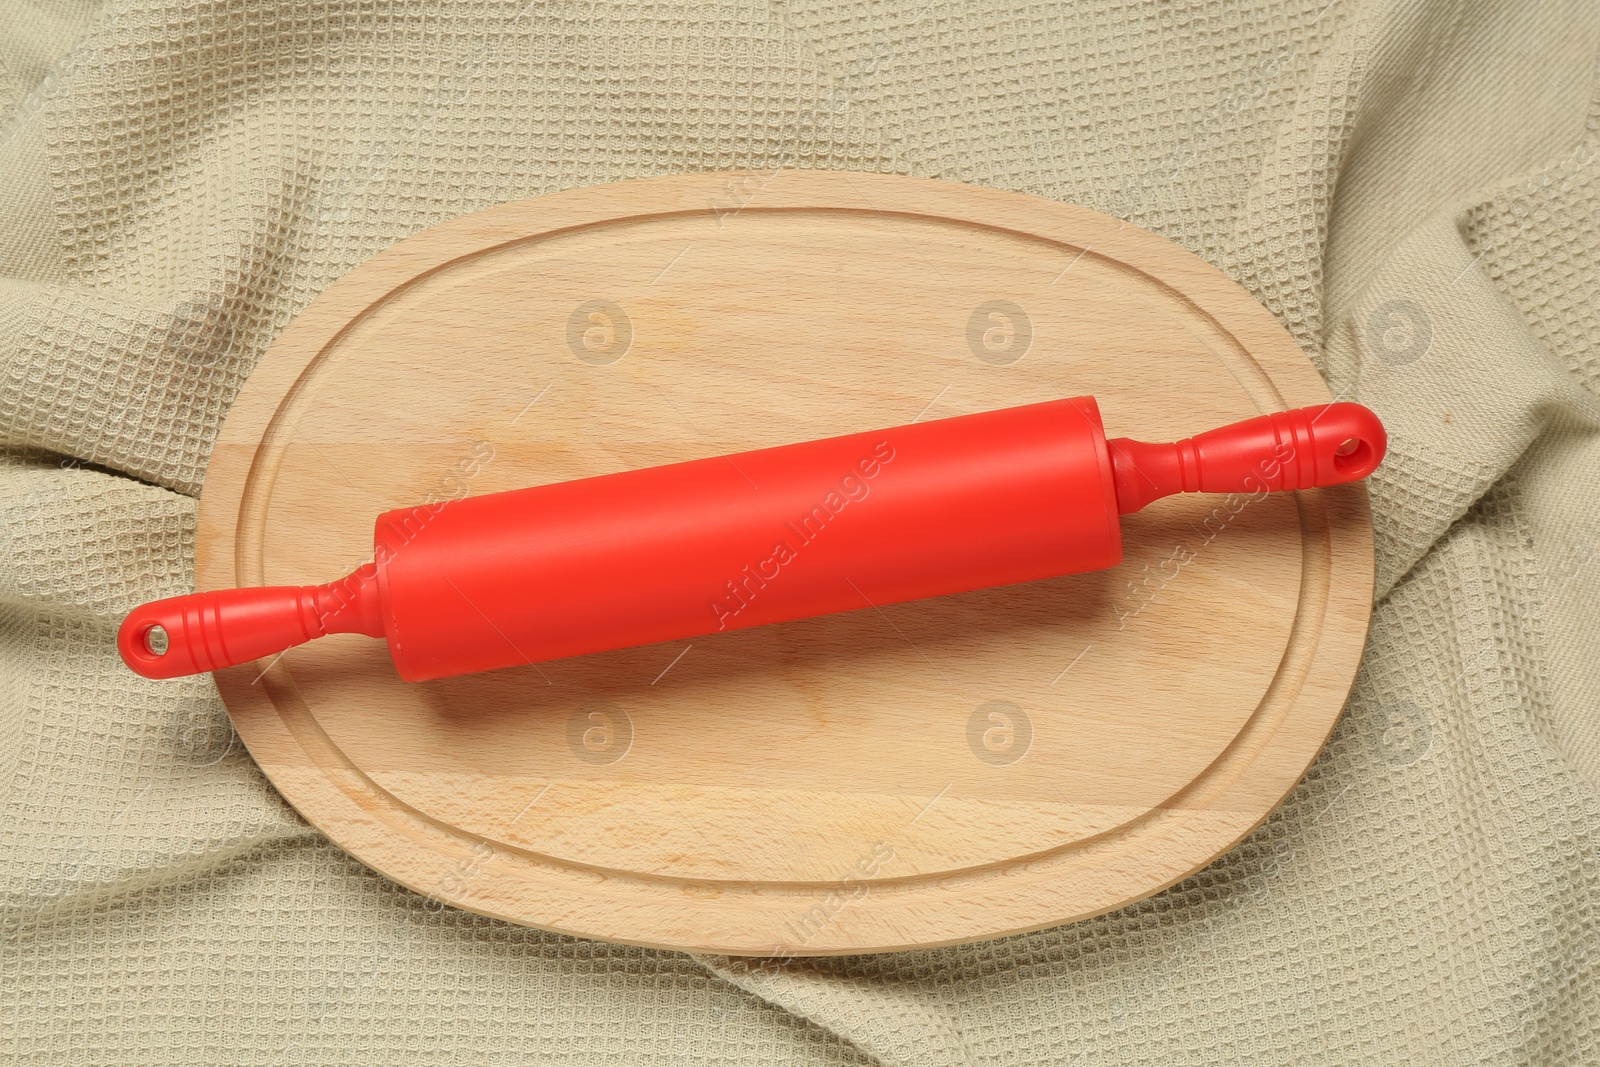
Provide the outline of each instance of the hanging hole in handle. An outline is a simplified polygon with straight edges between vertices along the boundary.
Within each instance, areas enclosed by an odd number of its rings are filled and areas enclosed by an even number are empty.
[[[1352,479],[1364,477],[1375,467],[1373,449],[1366,441],[1353,437],[1342,441],[1333,453],[1333,465],[1336,472],[1343,478]]]
[[[154,624],[147,629],[143,636],[143,645],[150,654],[158,657],[164,655],[170,647],[170,640],[167,631],[159,624]]]

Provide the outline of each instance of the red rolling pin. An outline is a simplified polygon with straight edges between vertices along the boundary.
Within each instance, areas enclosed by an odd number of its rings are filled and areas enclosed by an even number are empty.
[[[243,588],[180,596],[139,606],[120,625],[117,648],[130,669],[151,678],[169,678],[249,662],[325,634],[355,632],[385,639],[400,677],[418,681],[1111,567],[1121,560],[1119,516],[1176,491],[1257,493],[1332,485],[1365,477],[1382,461],[1387,437],[1376,415],[1358,404],[1340,403],[1269,414],[1166,445],[1105,438],[1096,402],[1085,396],[391,511],[376,520],[374,560],[345,578],[318,586]]]

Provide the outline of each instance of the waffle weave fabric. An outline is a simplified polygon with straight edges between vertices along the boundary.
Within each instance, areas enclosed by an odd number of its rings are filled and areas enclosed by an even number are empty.
[[[0,1006],[0,1058],[9,1063],[513,1063],[1600,1064],[1600,11],[1591,0],[1193,0],[975,6],[943,0],[576,4],[519,0],[387,5],[367,0],[30,0],[0,10]],[[964,947],[753,968],[742,961],[593,943],[436,908],[349,858],[294,815],[239,748],[210,678],[151,684],[120,667],[112,635],[130,606],[190,589],[197,496],[221,419],[264,348],[315,295],[366,258],[431,224],[505,200],[645,175],[768,166],[775,162],[963,180],[1082,204],[1153,229],[1222,267],[1281,319],[1341,395],[1374,406],[1391,430],[1391,458],[1370,483],[1379,555],[1372,633],[1355,691],[1331,742],[1280,811],[1216,864],[1152,899],[1091,921]]]

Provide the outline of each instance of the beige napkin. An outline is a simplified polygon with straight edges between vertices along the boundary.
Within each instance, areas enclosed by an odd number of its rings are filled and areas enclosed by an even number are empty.
[[[993,7],[957,3],[376,3],[371,0],[34,0],[0,12],[0,901],[0,1061],[67,1063],[797,1062],[1147,1064],[1600,1063],[1600,277],[1600,12],[1591,0],[1214,0]],[[333,848],[286,807],[238,746],[210,679],[148,684],[120,668],[111,635],[130,605],[190,588],[196,495],[221,418],[264,347],[319,291],[367,257],[428,225],[499,201],[648,174],[778,165],[894,171],[985,184],[1081,203],[1156,230],[1223,267],[1280,317],[1343,394],[1375,406],[1391,428],[1391,458],[1372,483],[1380,574],[1370,648],[1347,714],[1307,779],[1256,834],[1209,868],[1155,898],[1098,919],[1003,941],[903,955],[797,962],[770,974],[734,961],[590,943],[433,908]]]

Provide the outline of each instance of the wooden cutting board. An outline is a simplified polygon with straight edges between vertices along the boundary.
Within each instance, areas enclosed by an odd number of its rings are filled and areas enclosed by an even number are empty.
[[[1103,572],[415,685],[399,682],[381,641],[340,635],[216,677],[239,734],[276,787],[305,817],[360,860],[441,903],[571,934],[681,949],[782,956],[902,949],[990,937],[1085,918],[1152,894],[1210,862],[1260,822],[1306,770],[1347,699],[1365,638],[1374,577],[1366,491],[1350,485],[1268,498],[1173,497],[1125,519],[1125,563]],[[1081,394],[1097,396],[1109,435],[1168,440],[1262,412],[1330,399],[1312,365],[1271,315],[1216,269],[1157,236],[1082,208],[990,189],[886,175],[785,171],[677,176],[589,188],[494,207],[432,228],[382,253],[328,289],[281,335],[239,395],[213,454],[202,498],[197,565],[199,588],[331,581],[371,557],[373,517],[396,507]]]

